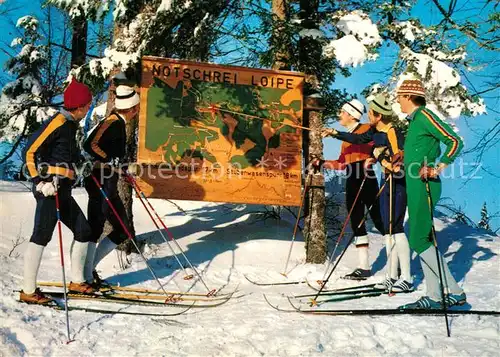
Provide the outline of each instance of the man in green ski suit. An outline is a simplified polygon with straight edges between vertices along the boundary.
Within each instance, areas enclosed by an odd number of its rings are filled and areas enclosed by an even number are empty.
[[[461,305],[466,303],[466,296],[451,274],[449,269],[441,254],[436,253],[432,235],[432,216],[426,186],[427,180],[430,187],[432,207],[433,211],[441,195],[441,182],[439,175],[443,169],[454,161],[459,154],[463,146],[463,142],[450,126],[437,117],[434,113],[425,107],[425,90],[420,80],[405,80],[397,90],[397,99],[403,112],[408,114],[409,126],[404,148],[404,164],[406,171],[406,178],[409,221],[409,243],[411,248],[416,251],[420,258],[426,283],[427,296],[421,297],[418,301],[399,307],[406,309],[442,309],[442,300],[438,267],[441,266],[446,306]],[[440,144],[444,143],[447,149],[436,166],[435,164],[441,153]],[[438,265],[438,255],[440,261]]]

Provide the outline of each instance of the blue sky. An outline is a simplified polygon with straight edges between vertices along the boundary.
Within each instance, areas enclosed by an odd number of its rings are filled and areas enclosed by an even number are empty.
[[[451,197],[457,205],[461,206],[470,217],[477,222],[480,217],[480,211],[483,203],[487,202],[490,214],[500,211],[500,199],[498,183],[499,179],[480,170],[477,174],[480,178],[470,180],[466,185],[467,177],[457,177],[453,179],[444,178],[443,197]],[[483,132],[494,125],[500,118],[498,111],[500,111],[498,99],[486,99],[486,103],[489,110],[487,115],[467,119],[461,118],[456,121],[459,131],[465,142],[465,149],[472,147],[477,143],[479,133]],[[384,79],[383,74],[389,64],[379,62],[369,62],[362,66],[352,70],[352,75],[347,78],[338,76],[334,87],[347,89],[350,93],[355,93],[364,101],[360,93],[366,85]],[[19,16],[40,14],[40,8],[37,0],[6,0],[10,5],[20,7],[6,17],[0,17],[0,28],[3,34],[1,41],[8,44],[17,36],[12,26],[12,21],[16,21]],[[435,7],[430,5],[426,1],[420,0],[412,15],[419,18],[424,23],[435,23],[441,19]],[[479,164],[493,172],[498,172],[498,162],[500,162],[500,144],[488,151]],[[325,142],[325,158],[337,158],[341,142],[328,138]],[[481,88],[484,84],[484,78],[474,75],[469,76],[474,87]],[[463,161],[473,162],[474,154],[462,156]],[[7,58],[6,54],[0,51],[0,63],[4,63]],[[493,54],[483,54],[482,60],[494,59]],[[391,55],[392,49],[383,49],[385,55]],[[500,217],[493,222],[496,227],[500,226]],[[500,94],[498,90],[488,95],[498,97]],[[473,55],[477,55],[472,47],[469,52]],[[5,74],[2,67],[0,77]]]

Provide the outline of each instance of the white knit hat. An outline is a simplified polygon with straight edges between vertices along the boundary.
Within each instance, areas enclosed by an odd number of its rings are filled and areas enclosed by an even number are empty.
[[[342,110],[346,112],[352,116],[357,120],[360,120],[362,116],[365,111],[365,106],[359,101],[360,100],[354,99],[349,102],[347,102],[342,106],[341,110]]]
[[[119,85],[116,89],[115,109],[124,110],[129,109],[137,105],[140,101],[139,96],[133,88],[125,85]]]

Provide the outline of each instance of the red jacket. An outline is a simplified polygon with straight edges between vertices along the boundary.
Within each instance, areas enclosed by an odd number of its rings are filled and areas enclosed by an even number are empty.
[[[324,164],[324,169],[340,170],[344,170],[347,165],[356,162],[365,160],[371,157],[373,143],[363,144],[352,144],[347,142],[343,142],[341,148],[341,152],[339,158],[336,160],[326,160]],[[370,124],[359,124],[357,128],[352,132],[356,134],[361,134],[367,132],[370,128]]]

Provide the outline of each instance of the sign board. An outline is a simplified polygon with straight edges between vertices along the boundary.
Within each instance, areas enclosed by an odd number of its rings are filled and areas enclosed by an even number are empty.
[[[139,121],[139,140],[137,161],[141,166],[138,182],[145,193],[151,197],[205,201],[296,206],[300,204],[301,180],[301,155],[302,131],[299,127],[302,121],[303,103],[302,91],[304,78],[302,74],[293,72],[264,70],[151,57],[143,57],[142,65],[141,99]]]

